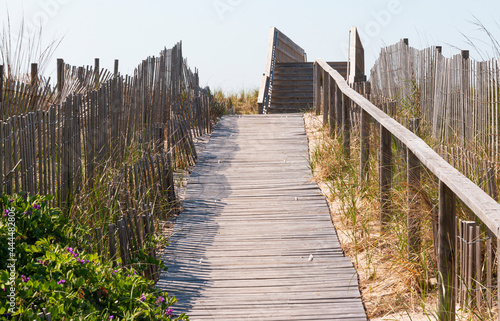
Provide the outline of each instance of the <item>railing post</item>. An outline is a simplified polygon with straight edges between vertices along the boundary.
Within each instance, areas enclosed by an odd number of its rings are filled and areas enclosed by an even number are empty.
[[[329,88],[329,102],[328,106],[329,112],[329,134],[332,139],[335,135],[336,125],[335,127],[336,118],[339,115],[336,115],[335,107],[336,83],[333,77],[330,81]]]
[[[439,183],[439,233],[438,268],[439,272],[438,279],[439,294],[438,305],[438,316],[440,321],[450,321],[455,320],[455,304],[456,302],[454,284],[455,276],[455,257],[456,227],[456,197],[446,184],[441,181]]]
[[[500,252],[500,238],[497,238],[497,256],[498,256]],[[497,257],[497,271],[500,271],[500,259]],[[500,307],[500,295],[497,295],[497,306]],[[500,284],[500,273],[497,273],[497,284]],[[500,314],[499,312],[498,319],[500,321]],[[489,288],[488,290],[490,290]]]
[[[328,123],[328,115],[330,100],[330,76],[327,71],[324,71],[323,78],[323,126],[326,126]]]
[[[410,261],[414,255],[419,253],[421,247],[419,207],[420,207],[419,196],[419,192],[421,188],[421,165],[420,161],[411,150],[407,149],[407,204],[408,208],[407,217],[407,232],[408,254]],[[411,119],[409,123],[409,129],[418,135],[419,125],[419,119]]]
[[[360,174],[361,184],[366,184],[368,181],[368,171],[369,149],[370,120],[369,115],[364,109],[361,109],[361,116],[360,139]]]
[[[367,100],[371,100],[371,84],[368,82],[364,82],[364,95]]]
[[[338,137],[339,136],[341,135],[343,120],[343,101],[342,103],[343,98],[343,94],[338,85],[336,83],[335,87],[336,93],[335,97],[336,115],[338,115],[339,116],[336,118],[337,124],[336,128],[337,132]]]
[[[342,127],[343,151],[345,160],[348,161],[350,160],[350,122],[349,111],[350,113],[349,107],[351,103],[351,101],[347,96],[342,93]]]
[[[380,123],[380,140],[379,163],[380,185],[381,220],[382,230],[386,229],[390,219],[391,205],[391,198],[390,193],[392,185],[392,158],[391,133]]]
[[[321,111],[321,68],[317,62],[314,63],[313,86],[314,90],[313,95],[313,99],[314,99],[313,103],[315,108],[316,114],[316,115],[320,115]]]

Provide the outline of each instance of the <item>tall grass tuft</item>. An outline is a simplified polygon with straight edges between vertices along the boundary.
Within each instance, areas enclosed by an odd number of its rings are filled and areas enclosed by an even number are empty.
[[[237,93],[226,93],[221,89],[217,89],[214,94],[215,102],[223,102],[227,104],[228,108],[226,113],[233,113],[239,115],[257,114],[258,108],[257,110],[258,89],[254,89],[248,90],[242,89]]]
[[[11,24],[10,15],[7,13],[7,21],[3,24],[0,42],[0,54],[1,62],[4,66],[4,71],[7,78],[14,80],[29,81],[30,67],[31,63],[38,63],[39,74],[43,74],[48,66],[63,38],[51,40],[46,46],[42,40],[43,31],[41,25],[38,30],[31,32],[27,29],[23,18],[15,34]]]

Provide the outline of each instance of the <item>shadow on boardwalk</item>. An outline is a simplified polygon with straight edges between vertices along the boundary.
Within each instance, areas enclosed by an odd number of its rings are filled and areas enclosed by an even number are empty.
[[[307,143],[301,115],[228,116],[221,120],[190,178],[184,204],[185,209],[179,217],[164,258],[169,270],[163,274],[158,286],[180,299],[175,312],[188,314],[192,320],[333,320],[367,320],[358,289],[357,276],[350,260],[344,257],[331,220],[328,207],[316,184],[312,183],[307,157]]]

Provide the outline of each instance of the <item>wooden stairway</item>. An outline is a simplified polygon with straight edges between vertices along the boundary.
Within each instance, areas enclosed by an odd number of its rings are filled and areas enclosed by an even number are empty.
[[[311,109],[313,105],[313,62],[300,62],[298,63],[276,63],[274,70],[274,74],[272,84],[271,103],[268,109],[268,113],[296,113]],[[346,78],[347,76],[347,62],[329,62],[330,65]]]

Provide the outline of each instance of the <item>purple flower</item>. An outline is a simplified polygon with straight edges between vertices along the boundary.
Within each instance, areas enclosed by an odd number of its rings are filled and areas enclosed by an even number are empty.
[[[59,284],[57,285],[62,284],[66,282],[64,279],[62,279],[56,283]]]
[[[21,278],[23,282],[27,282],[29,279],[30,278],[23,275],[21,275]]]
[[[165,300],[166,299],[161,296],[159,296],[156,302],[157,306],[158,305],[164,302]]]
[[[78,253],[73,253],[73,255],[75,258],[78,257]]]
[[[4,217],[8,215],[9,214],[9,210],[7,209],[5,209],[4,213]]]
[[[32,207],[35,209],[39,209],[42,207],[40,205],[36,204],[35,203]]]
[[[173,309],[171,308],[167,308],[165,314],[170,317],[172,315],[173,311]]]
[[[114,317],[112,314],[109,318],[109,319],[113,319]]]
[[[146,297],[143,293],[140,298],[140,299],[143,303],[146,299]]]
[[[14,202],[14,199],[11,198],[9,201],[10,202]]]

